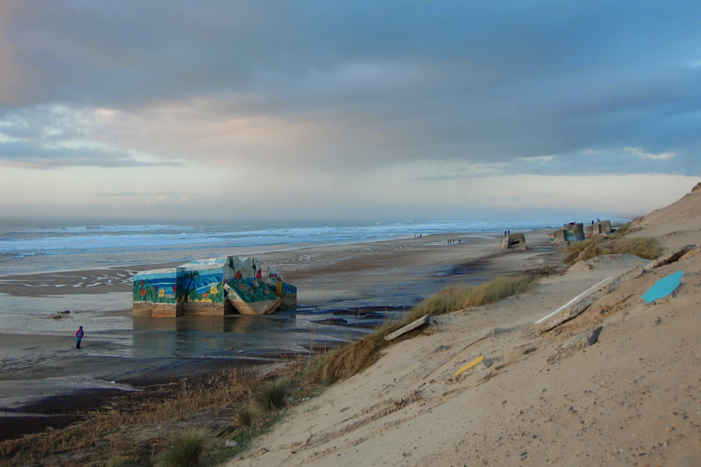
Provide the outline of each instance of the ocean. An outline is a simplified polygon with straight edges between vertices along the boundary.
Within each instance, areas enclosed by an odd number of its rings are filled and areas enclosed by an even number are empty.
[[[443,233],[495,234],[506,229],[525,231],[550,227],[543,224],[472,223],[455,220],[384,222],[328,221],[253,221],[233,223],[195,223],[181,222],[139,223],[120,220],[38,220],[4,219],[0,221],[0,283],[3,276],[54,271],[76,271],[179,262],[236,254],[250,255],[270,251],[312,246],[369,242]],[[174,319],[133,319],[129,313],[113,313],[131,307],[131,292],[116,292],[104,294],[61,295],[59,288],[49,297],[13,296],[0,293],[0,333],[71,335],[79,323],[86,328],[85,355],[103,356],[173,358],[241,358],[305,352],[312,340],[320,347],[356,339],[384,320],[402,312],[422,296],[434,292],[407,285],[404,289],[397,287],[383,296],[395,297],[388,309],[363,315],[338,314],[339,309],[365,308],[378,304],[367,300],[346,300],[322,309],[304,306],[263,317],[228,316],[223,318],[186,317]],[[111,342],[108,350],[91,350],[89,343],[92,336]],[[60,310],[73,310],[59,319],[53,319]]]
[[[507,229],[525,231],[552,226],[542,224],[467,222],[453,220],[388,222],[318,221],[250,221],[226,224],[173,222],[169,223],[135,223],[122,220],[46,220],[0,219],[0,275],[19,274],[66,270],[82,270],[176,262],[245,252],[249,254],[302,246],[359,243],[410,237],[422,235],[460,232],[473,234],[499,232]]]

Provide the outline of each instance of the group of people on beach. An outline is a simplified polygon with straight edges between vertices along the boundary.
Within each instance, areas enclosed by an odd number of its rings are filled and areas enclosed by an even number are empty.
[[[510,228],[509,230],[505,230],[504,233],[505,238],[506,236],[510,235]]]
[[[448,241],[447,239],[447,244],[450,245],[457,243],[455,239],[449,239]],[[458,245],[459,243],[460,245],[461,241],[459,238],[457,241]]]

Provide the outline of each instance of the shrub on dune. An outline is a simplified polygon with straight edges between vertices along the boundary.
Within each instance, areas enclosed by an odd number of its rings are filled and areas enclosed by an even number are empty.
[[[289,393],[289,381],[283,377],[261,389],[254,397],[255,405],[261,410],[267,412],[272,412],[284,406],[286,402],[286,397]]]
[[[199,429],[190,429],[174,437],[169,444],[172,446],[161,453],[156,464],[157,467],[196,467],[199,463],[201,456],[208,444],[209,435],[205,430]]]

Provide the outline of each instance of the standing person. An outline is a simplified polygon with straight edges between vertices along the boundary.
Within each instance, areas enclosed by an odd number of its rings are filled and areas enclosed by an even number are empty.
[[[76,333],[76,349],[80,349],[81,342],[84,335],[83,327],[81,326],[79,326],[79,328]]]

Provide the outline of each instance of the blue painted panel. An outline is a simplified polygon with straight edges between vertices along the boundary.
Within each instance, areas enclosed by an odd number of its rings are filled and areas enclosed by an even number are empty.
[[[646,304],[667,296],[673,293],[679,287],[683,274],[683,269],[675,273],[667,276],[657,281],[642,297]]]

